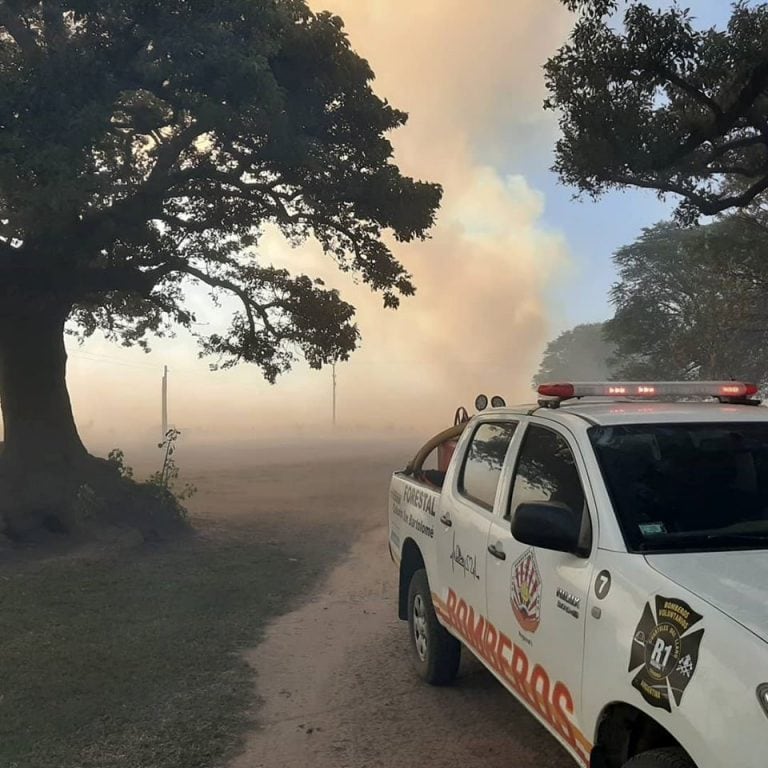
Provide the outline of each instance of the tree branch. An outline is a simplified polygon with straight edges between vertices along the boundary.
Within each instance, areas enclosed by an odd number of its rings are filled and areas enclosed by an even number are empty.
[[[251,335],[255,337],[258,332],[254,311],[258,314],[265,328],[275,339],[279,340],[283,338],[270,321],[267,310],[252,300],[246,291],[231,281],[208,274],[184,262],[178,262],[171,266],[170,271],[178,271],[193,277],[210,286],[223,289],[232,293],[239,297],[245,309]]]
[[[157,183],[157,179],[163,175],[168,173],[185,149],[189,147],[208,130],[207,126],[199,122],[194,122],[180,131],[176,136],[158,146],[155,164],[146,180],[145,185],[151,185]]]
[[[40,50],[34,32],[30,29],[22,18],[18,16],[9,8],[5,2],[0,2],[0,26],[4,27],[19,47],[23,55],[27,61],[33,61],[38,57]]]
[[[665,182],[618,174],[619,175],[608,175],[607,180],[613,183],[650,189],[677,194],[689,200],[706,216],[712,216],[730,207],[743,207],[752,201],[755,197],[768,189],[768,174],[740,194],[722,198],[707,197],[692,190],[671,182]]]
[[[748,178],[754,178],[760,174],[766,168],[766,164],[764,163],[762,168],[750,168],[742,166],[732,165],[720,165],[708,164],[708,170],[712,173],[717,174],[741,176]]]
[[[245,194],[249,200],[253,191],[258,191],[270,196],[275,201],[286,201],[290,198],[276,189],[282,183],[279,179],[269,182],[246,181],[240,168],[229,172],[206,166],[204,166],[179,171],[172,176],[172,186],[180,185],[189,181],[207,181],[230,186]]]
[[[65,35],[65,29],[62,9],[60,0],[44,0],[42,4],[42,14],[44,25],[44,36],[46,44],[49,48],[54,50],[60,47],[64,41]]]
[[[726,110],[720,112],[707,128],[700,129],[692,132],[686,140],[671,152],[665,160],[665,167],[673,165],[703,143],[724,135],[735,125],[736,121],[748,112],[757,98],[765,89],[768,84],[768,59],[754,68],[750,77],[730,107]]]
[[[14,248],[10,244],[7,240],[0,238],[0,256],[4,259],[14,260],[18,260],[19,254],[18,249]]]
[[[720,145],[714,147],[707,162],[710,162],[732,151],[740,149],[745,149],[753,146],[768,145],[768,135],[754,135],[732,140]]]
[[[164,213],[155,216],[154,219],[163,222],[173,228],[181,228],[187,233],[201,233],[205,232],[211,228],[209,224],[205,221],[197,221],[193,219],[184,219]]]
[[[672,71],[664,67],[660,67],[655,68],[656,73],[687,94],[696,101],[710,110],[718,117],[723,116],[723,111],[720,105],[712,98]]]
[[[290,213],[284,204],[296,197],[278,192],[275,188],[281,184],[279,180],[265,183],[257,182],[249,182],[230,174],[213,169],[193,169],[187,172],[182,172],[175,177],[183,180],[196,179],[216,182],[229,185],[244,195],[246,199],[251,199],[251,193],[255,190],[263,193],[271,199],[274,205],[269,207],[269,211],[281,223],[287,224],[304,223],[314,226],[330,228],[345,236],[350,242],[357,257],[362,257],[356,238],[351,230],[339,223],[313,215],[298,213]]]
[[[123,226],[130,224],[133,218],[143,225],[148,219],[158,218],[163,211],[141,211],[141,215],[135,217],[135,212],[150,203],[161,203],[165,194],[173,185],[173,176],[169,172],[184,151],[200,136],[206,132],[207,127],[199,123],[193,123],[158,148],[155,164],[145,180],[132,195],[121,199],[109,206],[98,210],[78,223],[75,234],[88,238],[95,238],[90,247],[98,248],[104,243],[110,242],[118,225]],[[99,228],[106,223],[105,234],[101,239],[97,236]]]

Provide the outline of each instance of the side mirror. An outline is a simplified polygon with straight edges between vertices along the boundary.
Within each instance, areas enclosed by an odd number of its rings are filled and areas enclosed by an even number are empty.
[[[588,557],[591,549],[591,531],[584,536],[582,532],[583,514],[576,513],[567,504],[548,501],[523,503],[518,506],[514,513],[511,529],[513,537],[522,543],[545,549],[569,553],[582,557]]]

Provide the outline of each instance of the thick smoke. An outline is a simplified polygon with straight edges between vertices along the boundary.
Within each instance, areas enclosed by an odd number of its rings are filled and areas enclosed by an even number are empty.
[[[544,95],[540,64],[565,36],[569,18],[555,5],[533,0],[485,0],[468,5],[464,0],[317,0],[315,8],[327,7],[344,18],[353,46],[368,59],[377,75],[376,91],[410,114],[408,126],[393,137],[398,161],[405,172],[444,184],[444,205],[430,242],[397,247],[396,252],[413,274],[419,292],[395,313],[383,313],[377,299],[336,282],[358,307],[364,348],[340,372],[345,404],[351,418],[406,418],[439,425],[460,402],[470,402],[478,391],[497,392],[512,400],[530,397],[530,378],[550,331],[543,294],[554,272],[565,260],[565,247],[559,235],[544,231],[538,223],[545,201],[521,176],[506,176],[493,166],[514,166],[523,152],[540,150],[542,166],[546,165],[555,130],[540,108]],[[376,402],[383,410],[366,408],[365,402]]]
[[[364,344],[350,362],[339,366],[339,423],[347,427],[440,429],[458,404],[470,405],[476,393],[503,394],[510,402],[531,397],[529,383],[550,332],[545,296],[554,271],[567,261],[563,239],[540,224],[544,198],[521,177],[501,170],[518,168],[523,157],[535,157],[543,169],[549,165],[556,128],[540,107],[544,96],[541,64],[565,37],[570,20],[557,3],[538,0],[315,0],[312,7],[338,13],[345,21],[353,47],[370,62],[377,75],[375,91],[411,115],[408,125],[392,136],[398,164],[409,175],[443,183],[446,197],[430,241],[395,246],[396,253],[413,275],[418,292],[395,313],[382,308],[381,299],[339,273],[314,243],[294,251],[274,232],[268,232],[258,247],[259,258],[324,278],[356,306]],[[266,428],[327,425],[330,419],[330,373],[297,369],[272,388],[261,381],[257,370],[246,368],[224,374],[209,374],[205,363],[198,363],[191,339],[160,344],[149,358],[92,342],[84,350],[158,368],[114,368],[76,355],[72,360],[72,388],[78,417],[94,435],[103,435],[105,423],[117,434],[127,421],[152,431],[158,423],[159,367],[171,362],[172,421],[190,430],[233,435],[263,433]]]

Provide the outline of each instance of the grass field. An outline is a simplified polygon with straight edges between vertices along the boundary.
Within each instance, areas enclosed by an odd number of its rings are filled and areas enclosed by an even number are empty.
[[[7,768],[187,768],[216,765],[236,749],[253,703],[253,678],[239,651],[258,642],[262,625],[274,614],[284,612],[294,597],[312,586],[339,545],[319,546],[316,532],[310,545],[298,541],[289,548],[263,540],[264,532],[241,527],[211,536],[191,536],[172,545],[126,551],[108,557],[60,558],[0,571],[0,767]]]
[[[240,749],[246,732],[255,728],[259,711],[254,674],[243,658],[258,645],[267,622],[299,605],[362,532],[383,523],[389,474],[401,462],[402,448],[378,444],[305,444],[221,445],[186,450],[183,456],[184,479],[200,488],[189,504],[195,533],[169,543],[101,548],[91,553],[18,554],[0,560],[0,768],[218,768]],[[128,456],[143,476],[154,468],[157,456]]]

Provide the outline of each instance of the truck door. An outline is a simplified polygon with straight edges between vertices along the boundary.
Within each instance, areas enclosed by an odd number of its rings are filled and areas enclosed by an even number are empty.
[[[460,604],[465,612],[471,607],[474,613],[484,614],[486,609],[485,571],[487,542],[500,478],[506,454],[517,424],[509,421],[489,421],[477,425],[467,441],[463,456],[456,454],[452,475],[447,478],[448,492],[443,493],[435,533],[437,541],[439,597],[443,608],[452,614],[456,624],[455,607]]]
[[[498,633],[495,657],[502,676],[535,713],[551,726],[582,762],[588,763],[589,745],[579,724],[586,609],[592,568],[591,558],[581,558],[571,554],[531,547],[515,540],[510,531],[512,517],[520,502],[549,501],[565,503],[578,515],[585,514],[584,523],[591,530],[590,510],[595,508],[585,478],[584,465],[576,443],[566,431],[532,421],[526,428],[508,485],[507,502],[500,505],[489,532],[487,560],[487,593],[488,617]]]

